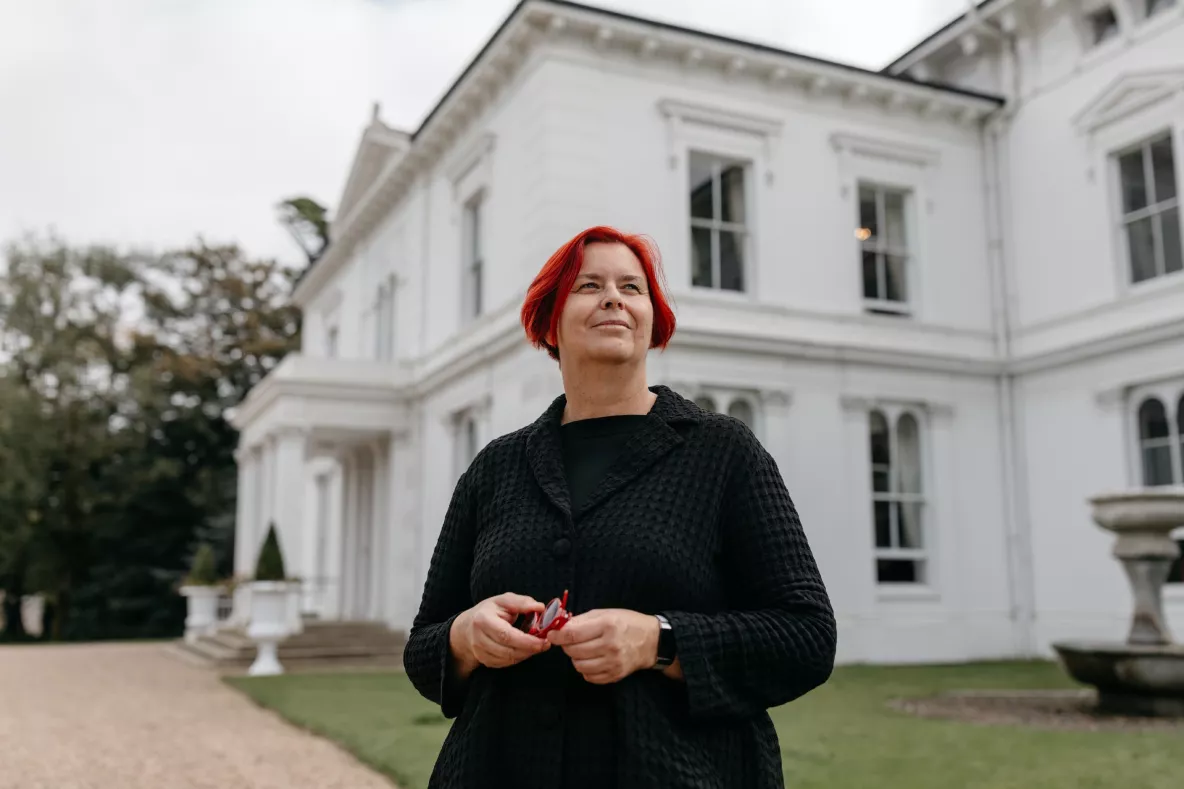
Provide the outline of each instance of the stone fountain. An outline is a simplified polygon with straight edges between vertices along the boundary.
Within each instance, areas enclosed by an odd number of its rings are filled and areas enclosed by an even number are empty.
[[[1169,535],[1184,524],[1184,487],[1149,488],[1091,498],[1093,521],[1117,535],[1112,554],[1122,562],[1134,594],[1134,610],[1126,642],[1062,642],[1053,644],[1066,671],[1076,680],[1098,690],[1098,712],[1126,715],[1184,716],[1184,646],[1173,642],[1165,620],[1161,595],[1172,564],[1181,550]]]

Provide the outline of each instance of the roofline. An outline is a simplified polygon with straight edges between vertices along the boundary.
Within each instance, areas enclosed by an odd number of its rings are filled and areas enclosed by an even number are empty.
[[[917,43],[908,50],[886,65],[881,71],[886,75],[891,75],[891,71],[897,68],[906,61],[938,39],[943,37],[961,24],[970,20],[972,12],[968,10],[963,12],[952,20]],[[987,9],[988,6],[995,4],[1001,0],[980,0],[974,8],[973,13],[977,14]]]
[[[413,142],[437,114],[524,7],[531,3],[563,7],[596,14],[628,22],[648,25],[671,32],[699,37],[721,43],[748,47],[760,52],[791,57],[805,62],[842,69],[871,77],[892,79],[914,85],[921,85],[956,94],[1003,104],[1005,100],[999,96],[935,82],[922,82],[903,75],[887,73],[887,69],[874,70],[755,42],[723,35],[570,0],[519,0],[496,30],[436,103],[411,136]],[[923,41],[895,62],[901,60],[964,18],[964,14],[944,28]],[[997,0],[981,0],[980,8]]]
[[[700,37],[720,43],[746,47],[762,53],[791,57],[804,62],[830,67],[835,67],[854,73],[876,78],[885,78],[928,87],[973,98],[982,99],[1002,104],[1006,101],[999,96],[934,82],[921,82],[903,75],[889,74],[882,70],[873,70],[851,64],[810,55],[748,40],[728,36],[625,13],[569,0],[537,0],[541,3],[590,12],[625,21],[649,25],[669,32]],[[983,0],[984,5],[996,0]]]

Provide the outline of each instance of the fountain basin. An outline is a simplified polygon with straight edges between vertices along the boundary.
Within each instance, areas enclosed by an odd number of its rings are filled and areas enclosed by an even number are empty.
[[[1070,641],[1053,644],[1065,671],[1078,682],[1095,687],[1098,692],[1098,712],[1112,714],[1171,717],[1184,717],[1184,645],[1175,644],[1157,645],[1144,645],[1113,642]]]

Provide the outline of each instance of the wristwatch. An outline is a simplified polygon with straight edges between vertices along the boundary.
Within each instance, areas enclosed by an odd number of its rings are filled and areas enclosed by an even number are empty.
[[[659,669],[667,667],[673,663],[676,655],[674,631],[671,624],[667,618],[660,614],[656,614],[660,628],[656,662],[652,668]]]

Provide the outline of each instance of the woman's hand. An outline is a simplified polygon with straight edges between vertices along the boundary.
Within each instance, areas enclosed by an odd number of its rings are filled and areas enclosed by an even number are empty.
[[[599,684],[614,683],[639,670],[651,668],[656,661],[660,630],[659,622],[656,617],[625,609],[598,609],[573,617],[561,629],[547,633],[547,641],[562,647],[579,673],[590,683]]]
[[[505,593],[485,600],[459,615],[454,621],[450,631],[450,647],[458,663],[458,674],[466,679],[479,664],[492,668],[501,668],[513,665],[550,648],[547,641],[515,629],[513,623],[519,614],[544,611],[545,605],[529,597],[512,593]]]

